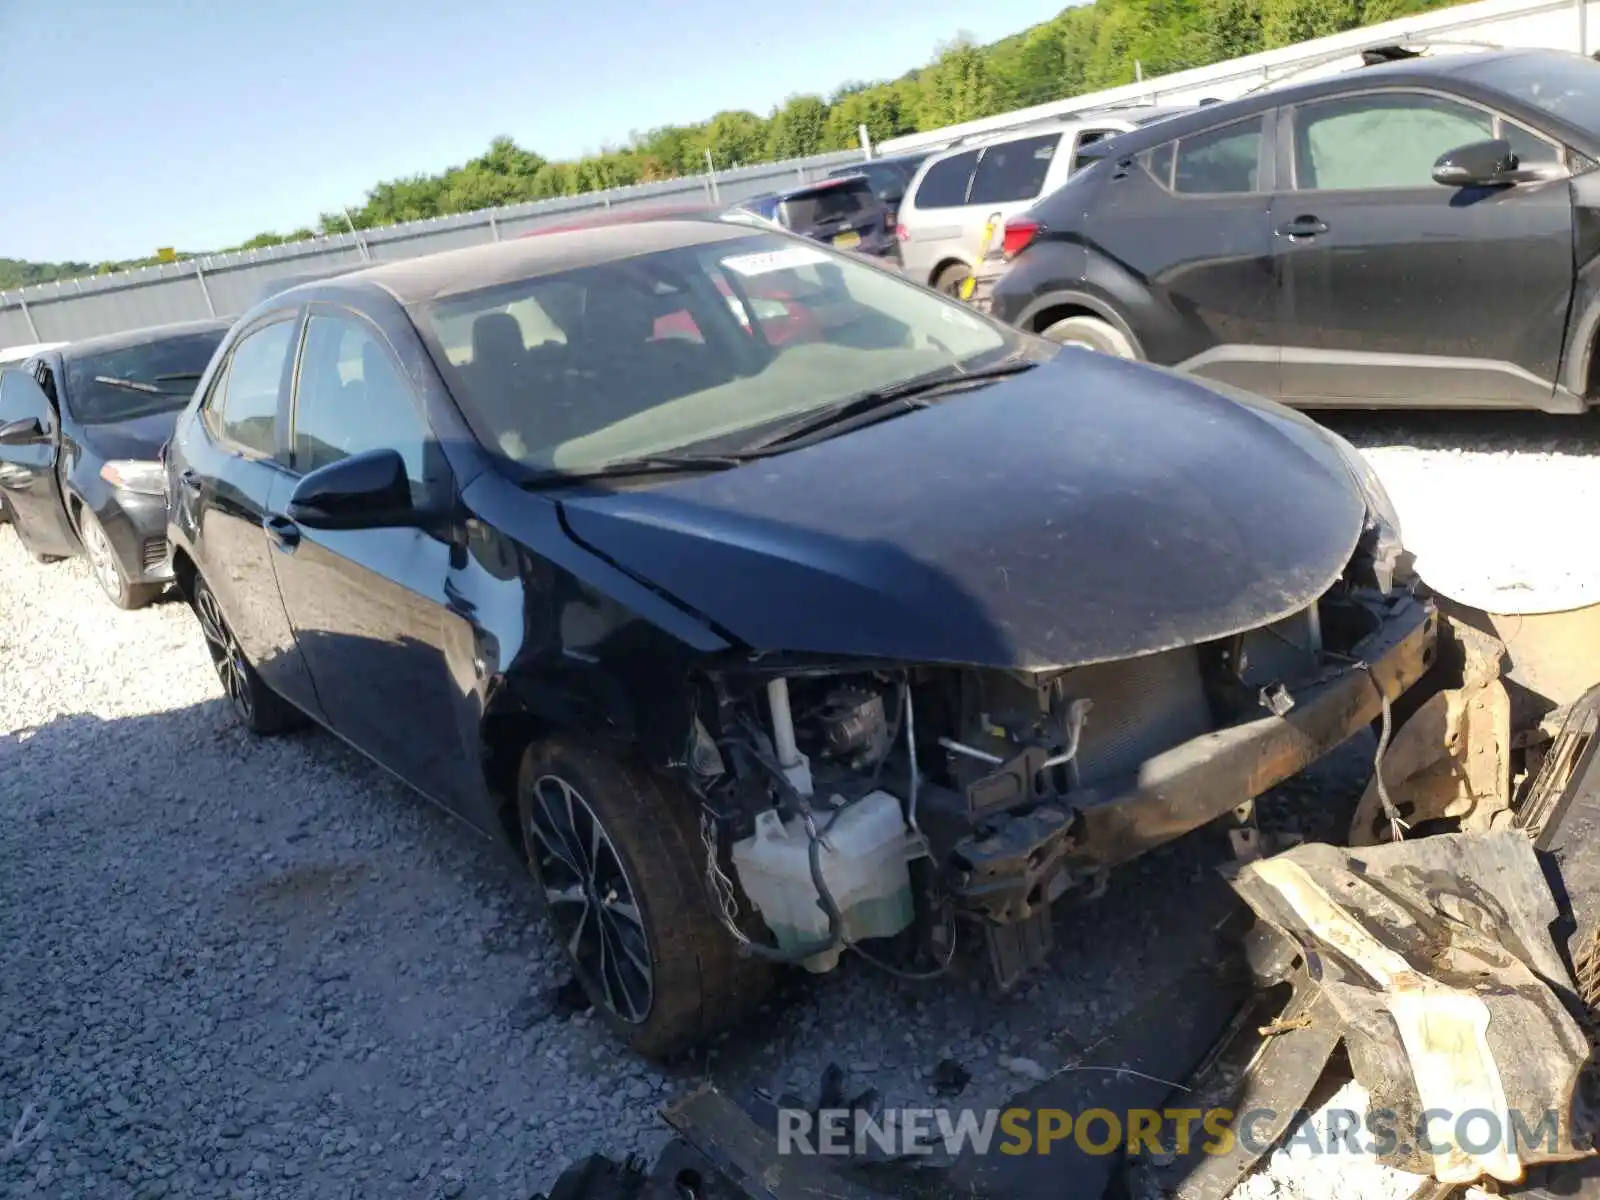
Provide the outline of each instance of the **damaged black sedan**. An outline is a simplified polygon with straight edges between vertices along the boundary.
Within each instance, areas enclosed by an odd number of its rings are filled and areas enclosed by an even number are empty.
[[[827,970],[849,949],[904,975],[938,975],[963,945],[980,943],[1003,983],[1017,979],[1049,951],[1051,903],[1070,891],[1092,893],[1119,862],[1238,810],[1384,713],[1432,661],[1436,616],[1404,587],[1396,525],[1383,491],[1350,446],[1293,413],[1253,397],[1023,335],[888,273],[788,235],[709,221],[669,220],[561,233],[377,267],[274,295],[236,324],[179,425],[168,456],[173,565],[238,715],[260,733],[314,719],[456,814],[524,852],[557,933],[595,1006],[642,1052],[667,1054],[731,1022],[759,996],[774,962]]]

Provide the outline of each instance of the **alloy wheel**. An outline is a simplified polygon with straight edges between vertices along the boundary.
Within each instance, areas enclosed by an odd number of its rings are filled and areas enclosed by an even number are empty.
[[[567,780],[547,773],[533,783],[533,803],[527,806],[528,844],[535,876],[544,891],[552,924],[579,973],[617,1018],[632,1025],[646,1021],[652,1008],[654,987],[651,947],[633,883],[613,843],[593,809]]]
[[[83,543],[90,567],[97,581],[103,589],[115,602],[122,593],[123,581],[109,540],[100,524],[92,515],[85,513],[80,530]]]
[[[235,708],[248,723],[253,713],[248,664],[241,649],[223,617],[216,599],[208,587],[202,586],[196,589],[195,609],[207,647],[225,692]]]

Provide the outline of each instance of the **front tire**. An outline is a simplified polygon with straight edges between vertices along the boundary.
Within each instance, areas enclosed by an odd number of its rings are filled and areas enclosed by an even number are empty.
[[[1054,322],[1040,331],[1041,336],[1061,344],[1080,347],[1128,360],[1136,361],[1142,358],[1137,348],[1129,337],[1114,325],[1097,317],[1085,316],[1073,316]]]
[[[738,1020],[765,994],[772,973],[767,963],[745,959],[715,913],[702,880],[705,857],[697,820],[697,805],[686,792],[640,768],[570,739],[554,738],[527,748],[517,778],[519,824],[528,865],[544,896],[548,920],[589,1000],[611,1027],[637,1051],[654,1059],[672,1056]]]
[[[79,536],[92,572],[96,581],[114,605],[122,610],[134,610],[150,604],[163,591],[160,585],[130,583],[127,578],[103,527],[91,510],[83,508],[79,518]]]
[[[196,576],[193,586],[192,606],[200,623],[202,633],[226,697],[241,723],[252,732],[261,735],[271,735],[289,731],[304,725],[306,720],[300,712],[269,688],[249,662],[227,623],[214,594],[201,576]]]

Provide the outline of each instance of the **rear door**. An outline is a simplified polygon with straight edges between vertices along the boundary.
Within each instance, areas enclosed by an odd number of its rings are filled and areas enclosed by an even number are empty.
[[[35,440],[19,444],[0,445],[0,493],[11,513],[19,537],[30,552],[41,555],[65,556],[77,553],[78,543],[66,516],[56,470],[60,445],[60,422],[54,407],[30,371],[10,366],[0,373],[0,426],[14,422],[37,421],[40,431]]]
[[[1574,279],[1572,207],[1561,146],[1475,103],[1435,92],[1412,89],[1381,89],[1298,105],[1285,113],[1279,154],[1287,184],[1272,200],[1272,221],[1283,284],[1279,317],[1286,399],[1306,406],[1371,404],[1538,405],[1549,400],[1558,375],[1567,307]],[[1441,153],[1495,136],[1506,136],[1524,166],[1548,166],[1552,179],[1495,188],[1454,188],[1432,182],[1432,166]]]
[[[476,746],[464,745],[459,717],[472,681],[453,677],[446,648],[452,630],[459,645],[473,642],[462,618],[451,612],[447,590],[455,550],[438,531],[403,527],[320,531],[297,526],[283,515],[294,487],[304,474],[365,450],[392,448],[405,458],[415,498],[423,505],[452,489],[448,468],[422,407],[382,332],[349,310],[314,305],[309,316],[295,390],[288,476],[275,488],[269,520],[278,586],[331,729],[432,797],[460,807],[474,803],[482,786]]]
[[[1063,136],[1060,131],[986,145],[983,149],[976,166],[964,215],[959,255],[970,267],[981,260],[988,245],[1007,218],[1026,209],[1043,194],[1062,146]]]
[[[295,645],[275,578],[267,534],[263,525],[274,489],[285,476],[282,433],[286,422],[288,388],[300,329],[299,311],[291,308],[261,318],[235,342],[202,399],[198,417],[205,436],[187,439],[177,502],[196,513],[194,538],[200,572],[249,660],[270,687],[310,713],[320,712],[307,669]]]
[[[908,276],[922,283],[933,283],[942,264],[960,257],[958,249],[963,229],[962,222],[973,173],[979,158],[979,150],[969,150],[933,162],[921,176],[902,205],[900,223],[905,228],[900,247],[903,269]]]
[[[1278,300],[1269,211],[1273,164],[1271,130],[1274,116],[1270,111],[1198,131],[1104,166],[1105,178],[1086,217],[1085,234],[1097,253],[1090,258],[1088,286],[1123,310],[1147,352],[1155,361],[1273,397],[1280,389],[1275,322]]]

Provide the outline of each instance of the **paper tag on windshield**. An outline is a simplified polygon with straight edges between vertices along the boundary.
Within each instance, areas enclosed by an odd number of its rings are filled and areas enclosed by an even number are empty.
[[[791,247],[780,250],[732,256],[722,259],[723,267],[747,277],[830,262],[829,256],[823,252],[805,247]]]

